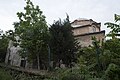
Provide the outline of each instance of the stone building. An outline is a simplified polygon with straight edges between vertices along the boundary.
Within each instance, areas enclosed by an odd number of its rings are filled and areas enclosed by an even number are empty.
[[[16,66],[20,66],[21,61],[22,59],[19,54],[20,47],[18,46],[14,47],[16,46],[13,46],[13,42],[14,41],[10,40],[8,45],[7,52],[6,56],[5,63]]]
[[[22,67],[26,67],[27,66],[26,59],[27,58],[22,58],[20,55],[19,50],[20,52],[21,48],[18,44],[18,46],[14,46],[14,42],[11,40],[10,39],[8,46],[5,60],[5,63],[11,65],[19,67],[21,66]],[[17,41],[17,38],[16,39]]]
[[[74,36],[80,43],[81,47],[86,47],[90,45],[92,45],[92,37],[96,37],[97,40],[103,41],[105,38],[105,31],[103,31],[105,30],[101,31],[101,23],[98,23],[94,21],[91,19],[76,19],[78,20],[74,20],[71,24],[71,25],[73,28],[73,32]]]

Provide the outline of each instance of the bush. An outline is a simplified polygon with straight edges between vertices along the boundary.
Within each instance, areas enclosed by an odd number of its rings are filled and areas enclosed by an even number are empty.
[[[112,63],[110,64],[109,65],[106,71],[105,72],[105,77],[104,75],[105,80],[120,80],[120,67]]]
[[[8,72],[0,68],[0,80],[12,80],[12,76],[11,78],[10,74],[8,74]]]

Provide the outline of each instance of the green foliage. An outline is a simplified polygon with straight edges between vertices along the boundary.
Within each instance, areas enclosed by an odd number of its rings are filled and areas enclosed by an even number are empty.
[[[38,67],[39,69],[39,64],[41,61],[41,64],[45,64],[47,59],[46,56],[47,58],[47,50],[49,37],[48,34],[48,28],[45,20],[45,16],[41,14],[43,13],[42,12],[39,8],[39,6],[34,6],[32,2],[30,0],[26,0],[26,7],[24,7],[25,13],[21,12],[18,12],[17,15],[20,21],[15,23],[14,22],[15,30],[15,34],[17,34],[20,38],[20,44],[21,42],[20,46],[22,47],[22,54],[20,55],[24,55],[23,56],[28,58],[28,61],[36,61],[37,58],[38,63]]]
[[[91,78],[91,76],[89,75],[90,74],[83,71],[79,68],[73,67],[74,68],[60,69],[59,69],[56,71],[55,72],[56,75],[51,78],[51,80],[87,80]],[[84,67],[84,69],[85,69],[85,68]]]
[[[1,33],[0,38],[1,38],[0,41],[0,62],[4,62],[7,51],[8,44],[8,40],[7,36],[3,33]]]
[[[67,18],[63,21],[59,20],[53,23],[49,29],[49,31],[48,32],[48,27],[43,14],[42,16],[42,12],[39,8],[39,6],[34,6],[32,2],[30,0],[26,0],[26,7],[24,7],[25,11],[25,13],[21,12],[18,12],[17,15],[19,19],[19,22],[15,22],[14,24],[15,28],[15,33],[11,30],[7,31],[6,35],[5,33],[4,35],[0,30],[0,62],[3,62],[5,58],[6,53],[9,40],[13,40],[16,43],[15,36],[19,36],[20,38],[20,45],[22,48],[20,52],[22,57],[27,57],[28,61],[35,63],[37,62],[38,68],[39,70],[39,67],[45,65],[44,67],[48,67],[48,46],[50,46],[51,52],[52,53],[50,56],[55,63],[60,63],[60,60],[62,60],[64,64],[68,65],[66,66],[68,67],[64,69],[59,68],[53,72],[55,74],[50,77],[43,80],[119,80],[120,78],[120,53],[119,55],[120,49],[120,40],[116,38],[117,35],[120,31],[120,25],[119,23],[120,19],[120,15],[115,14],[115,23],[114,23],[109,22],[104,24],[109,28],[112,29],[108,35],[113,37],[111,38],[113,39],[107,40],[101,44],[99,43],[101,42],[97,41],[95,37],[92,38],[93,42],[93,46],[83,48],[79,48],[78,43],[74,38],[72,31],[72,29],[68,15]],[[0,79],[3,80],[11,80],[11,75],[6,71],[2,69],[0,69]],[[18,75],[15,74],[15,80],[29,80],[31,79],[38,80],[38,76],[37,78],[32,78],[28,76],[27,76],[23,73],[22,73]],[[71,68],[68,68],[70,66],[71,66],[72,62],[76,62],[78,63],[73,65],[75,66]],[[78,47],[79,49],[79,53],[77,53],[78,51]],[[14,44],[17,46],[17,43]],[[50,30],[50,35],[49,33]]]
[[[66,64],[68,66],[72,63],[70,62],[74,62],[76,58],[76,53],[78,49],[78,45],[77,45],[78,43],[74,38],[71,25],[69,19],[68,15],[67,17],[63,22],[60,20],[57,21],[52,24],[50,28],[50,37],[51,35],[50,44],[51,50],[53,58],[53,59],[56,63],[60,63],[59,62],[61,59],[65,65]]]
[[[96,55],[94,47],[87,47],[89,48],[84,48],[80,49],[80,51],[78,55],[78,57],[83,56],[86,62],[86,65],[90,65],[91,64],[96,63],[95,56]],[[91,57],[92,57],[92,58],[91,59]]]
[[[111,62],[111,56],[112,56],[109,50],[104,50],[104,52],[100,55],[100,59],[103,71],[104,70],[106,70],[108,66]]]
[[[85,65],[86,63],[82,56],[78,59],[78,63],[75,67],[62,69],[60,68],[55,71],[55,75],[50,79],[52,80],[93,80],[94,79],[93,76],[90,75],[89,68]]]
[[[50,33],[50,47],[52,52],[51,56],[53,61],[58,62],[61,60],[63,60],[63,63],[70,65],[72,61],[73,61],[78,57],[77,65],[71,68],[67,68],[63,69],[59,68],[55,71],[54,70],[54,75],[50,78],[44,80],[119,80],[120,76],[120,53],[119,55],[120,49],[120,40],[116,38],[114,38],[110,40],[105,40],[107,41],[102,43],[102,44],[94,38],[92,39],[93,41],[93,46],[88,47],[80,49],[78,54],[76,55],[75,53],[78,47],[76,44],[77,43],[73,37],[71,32],[72,28],[70,26],[69,18],[67,18],[62,22],[61,20],[57,21],[52,25],[51,24]],[[29,46],[33,44],[33,43],[30,42],[27,46]],[[116,17],[116,21],[119,21],[119,19],[120,18]],[[118,33],[113,29],[113,30],[113,32]],[[31,29],[31,31],[29,31],[33,34]],[[111,29],[113,28],[114,28],[115,27],[111,27]],[[33,56],[30,57],[34,57],[34,55],[32,54]],[[25,50],[27,49],[25,48],[24,48]],[[33,51],[35,50],[33,49],[32,49]],[[32,29],[34,28],[30,28]],[[28,37],[27,39],[29,39]],[[99,67],[98,65],[99,63]]]
[[[111,51],[109,53],[109,55],[108,60],[110,57],[110,62],[116,64],[120,66],[120,53],[119,55],[120,49],[120,40],[118,39],[110,39],[112,40],[107,40],[104,45],[104,49],[107,50]]]
[[[5,70],[0,68],[0,80],[12,80],[12,78],[10,74],[6,71]]]
[[[108,22],[104,24],[108,26],[106,27],[111,29],[111,30],[109,34],[108,35],[108,36],[112,36],[112,38],[116,38],[114,37],[117,36],[120,31],[120,24],[119,23],[120,19],[120,15],[115,14],[114,16],[115,20],[114,18],[115,22],[115,23]]]
[[[120,62],[120,53],[119,55],[120,49],[120,40],[116,38],[108,40],[105,41],[107,42],[103,42],[100,46],[99,42],[96,43],[97,46],[95,47],[94,45],[90,47],[84,48],[81,49],[79,53],[79,59],[83,60],[82,61],[82,63],[77,63],[80,64],[84,63],[84,65],[87,65],[88,69],[87,69],[91,76],[94,77],[93,79],[97,80],[97,78],[105,80],[119,80],[119,76]],[[98,48],[99,52],[99,57],[100,64],[101,70],[99,71],[100,68],[97,65],[97,59],[95,58],[98,58],[96,55],[96,51],[97,49],[95,48]],[[83,71],[85,70],[80,69]],[[114,76],[111,76],[112,75]]]
[[[104,79],[107,80],[119,80],[120,78],[120,66],[114,65],[116,64],[111,63],[111,65],[110,63],[107,69],[106,68]]]

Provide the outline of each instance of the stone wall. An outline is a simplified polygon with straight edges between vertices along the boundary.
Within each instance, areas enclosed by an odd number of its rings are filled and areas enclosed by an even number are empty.
[[[85,27],[79,28],[74,28],[73,31],[73,35],[78,35],[86,33],[89,33],[89,26]]]
[[[81,47],[86,47],[90,45],[92,45],[92,37],[96,37],[97,40],[100,40],[100,42],[104,41],[105,37],[105,31],[101,31],[101,32],[94,33],[83,35],[78,36],[74,37],[80,42]]]
[[[5,63],[16,66],[20,66],[21,60],[22,58],[20,57],[19,50],[21,49],[18,45],[17,47],[13,46],[13,42],[11,41],[10,40],[8,47],[6,56]]]
[[[23,60],[23,58],[21,58],[19,51],[22,49],[18,46],[14,47],[16,46],[13,46],[13,42],[14,41],[10,40],[8,46],[5,60],[5,63],[8,64],[15,66],[18,66],[18,68],[21,64],[21,60]]]
[[[78,27],[73,29],[73,34],[74,36],[88,33],[100,32],[100,30],[97,26],[93,25],[85,25],[87,26],[82,27],[84,26]]]

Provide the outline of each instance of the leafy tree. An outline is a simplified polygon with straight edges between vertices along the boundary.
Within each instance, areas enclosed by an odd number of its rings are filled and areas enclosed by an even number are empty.
[[[119,55],[120,49],[120,40],[118,39],[110,39],[112,40],[107,40],[104,45],[104,49],[106,50],[110,50],[109,51],[110,62],[120,66],[120,53]]]
[[[7,52],[8,43],[8,39],[6,35],[4,34],[2,30],[0,32],[0,62],[4,62],[5,61],[5,57]]]
[[[20,54],[24,57],[27,57],[28,59],[28,61],[32,61],[32,62],[36,63],[37,60],[38,69],[40,69],[41,64],[42,65],[46,65],[47,67],[46,63],[47,65],[47,50],[48,38],[49,40],[48,35],[48,28],[46,22],[45,17],[42,13],[42,12],[39,8],[39,6],[34,6],[32,2],[30,0],[26,0],[26,7],[24,7],[25,13],[21,12],[18,12],[17,15],[19,19],[19,22],[16,22],[14,23],[15,27],[15,34],[17,34],[20,38],[20,44],[21,42],[20,46],[22,47],[22,54]]]
[[[108,67],[105,72],[104,79],[105,80],[119,80],[120,78],[120,67],[119,66],[112,63],[108,65]]]
[[[78,45],[77,45],[78,43],[74,38],[71,25],[69,19],[68,15],[67,17],[62,23],[61,19],[57,21],[52,24],[49,30],[50,30],[50,37],[51,35],[50,44],[51,50],[53,58],[53,61],[55,61],[55,63],[59,63],[61,59],[62,61],[64,61],[62,62],[68,66],[70,66],[71,62],[74,62],[76,59],[76,53],[78,49]]]
[[[120,20],[120,15],[115,14],[114,16],[115,20],[115,23],[113,23],[109,22],[104,24],[107,25],[108,28],[111,28],[111,30],[109,34],[108,35],[112,36],[112,39],[106,41],[104,45],[104,49],[107,50],[111,51],[110,52],[110,54],[109,54],[111,59],[110,59],[112,63],[119,65],[120,65],[119,61],[120,63],[120,53],[119,55],[120,49],[120,40],[115,36],[119,36],[120,30],[120,22],[119,24]]]
[[[2,69],[0,66],[0,79],[3,80],[13,80],[11,74],[10,76],[9,71],[5,71],[5,69]]]
[[[115,14],[114,16],[115,20],[115,23],[108,22],[104,24],[108,26],[106,27],[112,29],[108,35],[108,36],[112,36],[112,38],[116,38],[114,37],[117,36],[120,31],[120,24],[119,23],[120,19],[120,15]]]
[[[108,77],[111,78],[109,80],[115,79],[116,80],[118,79],[119,76],[118,76],[119,74],[118,71],[116,71],[120,69],[120,54],[119,53],[120,52],[120,40],[116,38],[115,39],[106,40],[106,42],[103,42],[103,44],[101,46],[97,43],[98,46],[99,46],[99,52],[101,53],[99,54],[100,68],[99,67],[97,67],[97,60],[96,59],[97,57],[96,57],[96,47],[95,46],[91,46],[91,47],[83,48],[81,49],[79,55],[83,57],[86,63],[84,64],[89,67],[88,68],[90,73],[92,73],[92,75],[99,78],[102,78],[102,77],[105,78],[105,80],[108,79]],[[111,73],[112,71],[111,71],[112,67],[110,67],[111,64],[113,64],[117,66],[117,70],[115,70],[115,72],[113,71],[113,73]],[[112,78],[110,77],[111,74],[113,74],[114,75],[114,73],[117,75],[117,79],[115,79],[116,76],[114,76]],[[100,69],[100,71],[98,71]],[[115,72],[117,72],[116,74]],[[107,76],[108,74],[109,76]],[[111,68],[109,69],[109,68]],[[101,69],[100,69],[101,68]],[[107,78],[106,77],[107,77]]]

